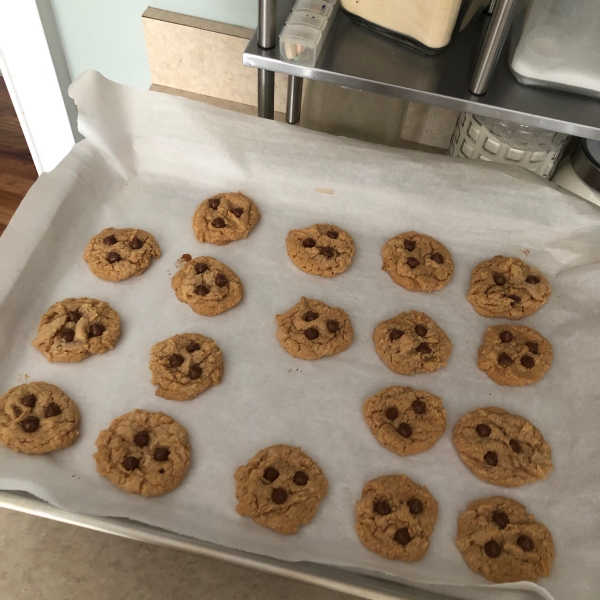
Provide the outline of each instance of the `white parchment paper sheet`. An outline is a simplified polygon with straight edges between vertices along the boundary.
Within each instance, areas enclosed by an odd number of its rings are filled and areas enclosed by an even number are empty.
[[[28,379],[58,384],[76,401],[82,412],[82,435],[72,448],[45,456],[24,456],[0,448],[0,488],[28,491],[62,508],[99,515],[123,516],[230,547],[295,561],[306,560],[375,572],[466,597],[492,597],[492,588],[467,568],[453,543],[457,516],[472,499],[501,493],[524,503],[553,533],[557,555],[552,576],[539,584],[514,584],[503,598],[523,598],[536,591],[545,598],[597,600],[600,587],[599,370],[600,214],[595,208],[527,174],[432,155],[381,148],[236,114],[181,98],[124,88],[88,71],[71,88],[80,111],[80,128],[85,137],[55,171],[39,178],[0,240],[0,379],[3,391]],[[471,271],[479,261],[501,253],[525,258],[545,272],[555,288],[549,303],[522,323],[540,330],[555,346],[555,364],[540,383],[524,388],[500,388],[476,368],[476,354],[485,329],[498,321],[478,317],[465,298]],[[152,500],[125,494],[96,474],[93,457],[96,435],[114,418],[137,407],[170,414],[190,430],[193,463],[185,482],[173,493]],[[323,467],[331,488],[312,523],[294,537],[283,537],[236,515],[233,473],[262,447],[277,443],[300,445]],[[541,430],[553,449],[555,469],[547,480],[510,491],[481,482],[466,469],[451,446],[451,427],[464,412],[493,404],[531,419]],[[388,473],[404,473],[429,488],[440,503],[440,514],[427,557],[414,565],[387,561],[362,548],[353,530],[354,507],[366,480]],[[361,403],[381,388],[396,384],[429,390],[443,398],[448,414],[448,431],[430,452],[403,459],[381,448],[362,420]],[[123,334],[115,350],[77,364],[50,364],[31,345],[40,315],[54,302],[74,295],[105,299],[122,316]],[[190,331],[212,336],[224,351],[226,371],[223,383],[193,401],[179,403],[155,397],[148,367],[150,346],[170,335]],[[377,322],[409,309],[424,310],[444,328],[454,345],[448,367],[434,374],[403,378],[389,371],[377,357],[370,337]],[[278,346],[274,316],[296,303],[302,294],[345,309],[350,315],[357,335],[348,352],[311,363],[291,358]],[[395,285],[381,268],[380,249],[389,237],[412,228],[440,239],[454,255],[456,270],[451,284],[435,294],[411,293]],[[245,298],[237,308],[217,317],[200,317],[177,300],[169,284],[181,254],[212,255],[232,267],[244,282]],[[164,254],[143,276],[119,283],[102,282],[89,271],[81,256],[89,238],[107,226],[144,228],[155,235]],[[353,265],[343,276],[327,280],[302,273],[289,262],[284,244],[287,231],[319,222],[333,222],[353,234],[357,250]],[[190,222],[197,203],[214,193],[239,189],[256,200],[263,218],[248,239],[221,248],[196,242]],[[334,195],[316,192],[316,188],[332,188]]]

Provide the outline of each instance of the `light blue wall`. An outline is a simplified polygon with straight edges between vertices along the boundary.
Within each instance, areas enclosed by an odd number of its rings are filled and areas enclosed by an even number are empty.
[[[148,88],[151,84],[143,32],[141,16],[150,3],[152,7],[242,26],[256,28],[258,0],[50,0],[71,78],[75,78],[86,69],[95,69],[114,81],[141,88]]]

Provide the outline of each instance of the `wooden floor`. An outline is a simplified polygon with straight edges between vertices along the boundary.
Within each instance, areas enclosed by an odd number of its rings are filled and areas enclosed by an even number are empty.
[[[5,84],[4,79],[0,76],[0,235],[1,235],[20,202],[38,176]]]

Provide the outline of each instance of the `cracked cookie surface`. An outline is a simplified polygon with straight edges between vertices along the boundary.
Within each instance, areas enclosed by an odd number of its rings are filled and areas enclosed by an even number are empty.
[[[489,483],[505,487],[515,487],[546,478],[553,467],[551,449],[540,431],[524,417],[512,414],[503,409],[495,407],[479,408],[462,416],[454,427],[453,439],[455,447],[461,459],[476,477]]]
[[[13,387],[0,398],[0,444],[18,452],[29,454],[42,454],[71,446],[79,435],[78,427],[80,416],[76,404],[59,388],[51,384],[43,382],[33,382]]]
[[[319,504],[328,491],[328,481],[317,463],[299,448],[285,445],[275,445],[259,451],[246,465],[238,467],[235,474],[237,506],[236,510],[240,515],[252,518],[257,524],[283,534],[295,534],[301,526],[310,522],[314,516]]]
[[[42,317],[38,329],[38,335],[32,343],[50,362],[78,362],[93,354],[101,354],[113,349],[121,334],[120,321],[119,315],[105,302],[99,300],[87,298],[68,298],[52,305]]]
[[[404,475],[386,475],[370,481],[364,486],[361,499],[357,502],[355,529],[362,544],[369,550],[386,559],[414,562],[422,559],[429,549],[429,539],[433,532],[438,514],[438,503],[425,486],[419,485]]]

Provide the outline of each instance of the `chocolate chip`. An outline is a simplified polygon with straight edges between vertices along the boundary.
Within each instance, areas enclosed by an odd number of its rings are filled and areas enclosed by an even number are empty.
[[[504,529],[509,523],[509,517],[505,512],[501,511],[497,511],[492,514],[492,520],[497,524],[500,529]]]
[[[314,328],[308,328],[308,329],[304,331],[304,335],[308,340],[312,340],[316,339],[319,335],[318,329]]]
[[[381,515],[387,515],[391,513],[391,507],[390,507],[388,502],[384,500],[380,500],[380,501],[374,503],[373,506],[374,512],[375,512]]]
[[[477,432],[480,437],[489,437],[491,433],[491,429],[488,425],[481,423],[476,426],[476,430]]]
[[[484,545],[484,550],[487,556],[491,558],[497,558],[501,553],[501,548],[499,544],[495,541],[491,540]]]
[[[239,207],[237,207],[230,209],[230,211],[233,214],[238,218],[240,218],[242,215],[244,211],[243,208]]]
[[[443,264],[444,262],[444,258],[442,254],[437,252],[431,255],[431,259],[434,261],[439,264]]]
[[[211,223],[213,227],[218,228],[224,228],[226,225],[225,221],[220,217],[216,217]]]
[[[128,471],[132,471],[138,468],[139,466],[139,460],[135,457],[131,456],[127,456],[121,463],[124,469]]]
[[[49,418],[57,416],[61,414],[62,412],[61,408],[60,408],[56,403],[52,402],[45,408],[44,412],[44,416],[45,418]]]
[[[142,247],[144,243],[143,241],[136,237],[134,237],[129,243],[130,247],[135,250],[142,248]]]
[[[279,505],[283,504],[287,499],[287,492],[282,488],[275,488],[277,489],[273,489],[271,496],[272,501],[276,504]]]
[[[114,235],[113,233],[112,235],[108,236],[103,239],[104,244],[107,245],[114,245],[118,241]]]
[[[105,330],[104,326],[100,324],[92,324],[90,327],[88,335],[90,337],[98,337],[102,336]]]
[[[195,271],[197,274],[201,274],[206,271],[209,267],[206,263],[201,262],[199,263],[195,263],[194,266]]]
[[[423,504],[419,499],[415,498],[410,498],[407,502],[408,507],[411,513],[415,515],[420,514],[422,513],[424,508]]]
[[[499,336],[502,343],[510,343],[514,338],[513,334],[509,331],[502,331]]]
[[[165,472],[165,471],[162,467],[160,470],[159,468],[159,473],[162,474],[166,473]]]
[[[531,353],[537,355],[539,351],[538,344],[539,343],[533,342],[526,342],[525,345],[527,346]]]
[[[306,312],[303,317],[304,321],[309,322],[316,320],[319,317],[318,313],[311,311]]]
[[[401,423],[398,427],[398,431],[400,435],[404,438],[410,438],[412,434],[412,428],[409,424],[405,423]]]
[[[411,406],[413,410],[416,414],[424,414],[426,411],[426,404],[422,401],[418,399],[415,399],[411,405]]]
[[[328,320],[326,324],[328,331],[333,334],[337,332],[339,329],[339,322],[335,320]]]
[[[494,273],[493,276],[494,281],[496,285],[501,286],[505,285],[506,283],[506,279],[502,274],[498,273]]]
[[[202,296],[206,296],[209,292],[210,291],[208,287],[203,284],[201,284],[195,288],[195,294]]]
[[[120,261],[121,260],[121,256],[116,252],[110,252],[106,257],[106,259],[109,264],[113,264]]]
[[[280,475],[279,471],[275,468],[271,467],[268,467],[264,472],[263,476],[266,480],[270,482],[274,482],[279,476]]]
[[[208,200],[208,206],[212,209],[216,209],[219,207],[220,203],[220,199],[216,198],[211,198],[209,199]]]
[[[188,376],[191,380],[195,380],[199,379],[202,375],[202,371],[203,372],[201,367],[197,365],[191,365],[188,371]]]
[[[315,240],[312,238],[305,238],[302,243],[305,248],[311,248],[315,246],[316,244]]]
[[[219,287],[223,287],[228,284],[228,280],[226,276],[221,273],[218,273],[215,278],[215,284]]]
[[[419,264],[419,260],[414,257],[410,257],[406,260],[406,264],[412,269],[416,268]]]
[[[399,411],[394,407],[388,407],[385,412],[385,417],[391,421],[395,420],[399,415]]]
[[[28,433],[32,433],[36,431],[39,427],[39,419],[34,416],[30,416],[25,419],[21,422],[21,426],[24,431]]]
[[[418,336],[423,337],[427,334],[428,330],[424,325],[416,325],[414,329],[415,332]]]
[[[512,450],[516,453],[521,453],[522,449],[520,444],[516,439],[512,439],[508,442]]]
[[[143,432],[138,432],[134,437],[134,443],[139,447],[144,447],[148,445],[149,443],[149,434],[145,431],[141,431]]]
[[[392,329],[390,333],[390,341],[394,341],[400,338],[404,335],[404,331],[397,329]]]
[[[528,355],[524,355],[526,356],[521,357],[520,361],[523,367],[530,369],[534,367],[535,366],[535,362],[534,358]]]
[[[192,341],[186,346],[186,350],[190,353],[192,353],[200,349],[202,347],[196,342]]]
[[[409,251],[413,251],[416,247],[416,242],[412,240],[404,240],[404,242],[403,244],[405,249]]]
[[[427,343],[423,342],[416,348],[416,351],[422,354],[428,354],[432,352],[431,348]]]
[[[326,257],[327,258],[332,258],[335,254],[334,250],[330,247],[323,247],[321,248],[320,249],[320,254]]]
[[[492,451],[490,451],[485,454],[484,459],[487,464],[491,466],[496,466],[498,462],[498,458],[496,453]]]
[[[78,322],[81,318],[81,314],[77,311],[69,311],[68,314],[68,321],[71,322]]]
[[[412,539],[409,533],[408,528],[405,527],[397,530],[394,536],[394,540],[402,546],[406,546]]]
[[[182,365],[185,359],[182,355],[175,353],[169,356],[169,366],[174,368]]]
[[[187,254],[183,254],[180,259],[181,260],[185,262],[189,262],[192,260],[192,256],[191,255],[186,253]]]
[[[498,364],[503,367],[507,367],[514,363],[513,359],[506,353],[501,353],[498,357]]]
[[[302,486],[305,486],[308,482],[308,478],[307,474],[303,471],[298,471],[294,474],[293,481],[296,485]]]
[[[60,337],[66,342],[72,342],[75,336],[75,331],[70,329],[65,329],[58,332],[60,333]]]
[[[36,396],[32,394],[27,394],[26,396],[22,397],[20,401],[22,405],[26,406],[27,407],[32,408],[36,405],[37,400]]]
[[[168,448],[160,447],[155,448],[155,449],[153,453],[153,457],[155,461],[159,462],[163,462],[167,461],[170,454],[170,452]]]
[[[517,540],[517,543],[523,551],[528,552],[534,550],[535,546],[533,540],[529,537],[525,535],[520,535]]]
[[[333,230],[331,230],[327,232],[327,236],[331,239],[338,239],[339,233]]]
[[[530,275],[526,278],[526,282],[532,284],[537,284],[541,281],[540,280],[537,276],[534,275]]]
[[[512,300],[511,305],[513,307],[521,303],[521,299],[519,296],[515,295],[509,295],[508,298]]]

